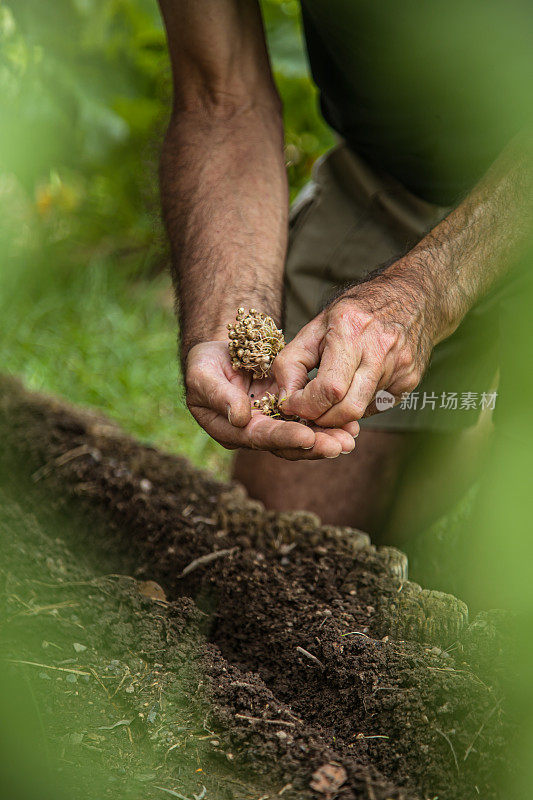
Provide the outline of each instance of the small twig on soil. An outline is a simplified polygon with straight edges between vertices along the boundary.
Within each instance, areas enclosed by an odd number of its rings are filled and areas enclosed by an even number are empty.
[[[64,465],[70,461],[82,456],[91,454],[94,449],[87,444],[83,444],[65,453],[49,462],[41,467],[32,474],[32,481],[36,483],[44,477],[51,473],[54,467]]]
[[[9,600],[13,599],[26,607],[26,610],[18,611],[6,619],[9,624],[15,619],[22,616],[35,616],[43,613],[58,614],[58,609],[76,607],[79,605],[77,602],[69,601],[37,607],[33,607],[28,603],[23,600],[16,595],[10,595]]]
[[[182,571],[179,577],[184,577],[198,568],[204,566],[221,557],[232,554],[239,549],[237,547],[233,547],[231,548],[223,549],[206,554],[195,559],[188,564]]]
[[[457,756],[453,744],[449,736],[439,729],[435,728],[436,732],[438,733],[447,741],[452,752],[452,753],[458,775],[460,771]]]
[[[300,654],[304,656],[315,664],[324,671],[326,666],[315,656],[300,646],[297,646],[296,649]]]
[[[299,724],[303,724],[303,721],[299,718],[295,716],[292,712],[287,709],[285,709],[285,713],[289,716]]]
[[[258,718],[245,715],[241,714],[235,714],[235,718],[245,720],[251,722],[260,722],[268,724],[276,724],[294,727],[295,723],[290,721],[269,719],[263,718]]]
[[[190,799],[178,792],[173,790],[158,786],[155,786],[155,788],[181,800],[190,800]]]
[[[71,673],[84,676],[90,676],[91,673],[81,670],[73,668],[69,668],[44,664],[40,663],[23,660],[8,659],[9,663],[33,666],[41,668],[49,669]]]
[[[503,697],[494,707],[489,713],[484,720],[474,736],[470,744],[466,750],[463,758],[463,762],[465,762],[470,754],[472,750],[474,744],[488,722],[495,712],[500,706],[503,699]]]
[[[110,725],[104,726],[99,726],[97,730],[105,730],[110,731],[115,729],[119,727],[128,726],[131,724],[132,720],[122,719]]]
[[[33,583],[49,588],[59,589],[77,586],[98,586],[103,581],[110,578],[125,579],[135,581],[137,580],[130,575],[111,573],[90,580],[82,581],[66,581],[58,583],[52,583],[38,580],[34,580]]]
[[[374,692],[386,690],[397,691],[408,691],[411,689],[408,687],[388,686],[385,686],[381,687],[377,687],[374,691]]]
[[[358,635],[370,640],[373,640],[368,635],[362,632],[358,631],[351,631],[353,632],[348,632],[340,635],[343,637],[354,635]]]

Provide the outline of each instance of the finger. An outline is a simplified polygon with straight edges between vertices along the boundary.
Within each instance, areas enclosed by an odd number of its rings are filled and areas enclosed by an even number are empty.
[[[352,452],[355,448],[355,438],[342,428],[321,428],[317,426],[313,426],[315,433],[319,432],[328,435],[339,443],[341,447],[341,454],[346,454]]]
[[[310,450],[300,451],[293,450],[289,451],[277,451],[274,455],[291,460],[317,460],[326,458],[331,459],[335,458],[342,454],[347,454],[353,451],[355,444],[355,439],[345,431],[338,429],[322,429],[315,426],[310,426],[315,433],[316,437],[315,445]]]
[[[349,390],[341,402],[334,406],[325,414],[316,420],[317,424],[326,427],[341,427],[355,420],[361,419],[364,415],[367,408],[374,398],[381,375],[381,369],[375,364],[360,367],[356,372]]]
[[[342,429],[349,433],[355,440],[359,434],[360,430],[360,426],[357,421],[353,421],[346,424],[342,426]]]
[[[294,421],[277,420],[259,413],[254,413],[250,422],[245,430],[250,442],[250,446],[260,449],[270,450],[293,449],[311,449],[315,444],[315,433],[310,427]]]
[[[326,455],[323,451],[323,449],[321,446],[315,447],[308,451],[291,449],[292,450],[286,450],[272,451],[273,455],[291,461],[301,461],[305,460],[310,461],[315,461],[322,460],[326,458],[335,458],[342,453],[338,452],[333,452],[331,448],[326,449]]]
[[[318,317],[307,324],[298,334],[275,358],[272,367],[272,373],[277,385],[280,389],[280,398],[286,397],[295,391],[304,387],[308,383],[307,373],[318,364],[320,356],[319,350],[324,331],[322,319]]]
[[[332,432],[321,430],[316,430],[298,423],[275,420],[259,414],[254,414],[252,420],[246,428],[240,429],[231,426],[228,420],[210,409],[196,408],[195,416],[200,425],[214,438],[228,449],[235,449],[239,447],[268,450],[280,457],[290,460],[303,460],[334,459],[343,452],[348,452],[348,444],[338,436],[344,432],[336,430]]]
[[[293,461],[298,461],[307,460],[311,461],[320,460],[325,457],[314,447],[309,450],[288,449],[276,450],[271,451],[273,455],[286,460]]]
[[[337,457],[342,454],[343,446],[339,440],[335,437],[331,436],[328,432],[320,430],[315,430],[316,439],[312,454],[315,457],[332,459]]]
[[[188,386],[191,405],[198,406],[215,411],[226,418],[231,425],[243,429],[251,420],[251,401],[246,392],[234,382],[227,379],[224,374],[218,371],[214,373],[205,371],[196,380],[193,376],[189,382]]]
[[[216,440],[228,448],[242,447],[265,450],[271,450],[294,449],[302,451],[313,447],[315,442],[315,434],[309,427],[296,422],[287,422],[273,419],[258,413],[254,413],[248,425],[243,428],[237,428],[231,425],[225,417],[210,409],[199,407],[193,409],[194,416],[202,427]]]
[[[306,419],[316,420],[343,400],[350,388],[352,381],[360,360],[359,347],[347,347],[347,338],[340,325],[328,332],[324,350],[322,354],[317,375],[302,389],[293,393],[288,399],[285,406],[286,413],[294,413]]]

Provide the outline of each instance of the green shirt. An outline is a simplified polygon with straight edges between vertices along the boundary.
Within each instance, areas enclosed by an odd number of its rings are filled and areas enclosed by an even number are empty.
[[[307,46],[313,75],[319,89],[324,116],[358,154],[377,167],[386,170],[419,196],[445,206],[455,202],[470,189],[513,135],[530,120],[533,88],[531,0],[351,0],[301,0]]]

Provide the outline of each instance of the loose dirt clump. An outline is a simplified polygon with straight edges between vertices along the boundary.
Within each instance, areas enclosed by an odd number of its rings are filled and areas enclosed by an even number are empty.
[[[89,541],[93,568],[130,574],[138,581],[156,581],[169,602],[168,613],[177,626],[169,641],[179,647],[183,598],[204,617],[205,641],[198,650],[211,722],[230,737],[233,768],[251,766],[287,797],[337,797],[343,800],[489,800],[498,798],[495,776],[509,769],[507,744],[515,732],[504,703],[505,643],[500,615],[485,613],[469,623],[466,605],[450,595],[427,591],[408,581],[406,556],[392,548],[374,548],[364,532],[322,526],[313,514],[267,512],[237,487],[227,487],[192,468],[186,461],[132,441],[104,419],[25,392],[11,381],[0,384],[0,426],[4,443],[0,463],[34,499],[41,515],[63,509],[76,532],[68,546],[86,555]]]

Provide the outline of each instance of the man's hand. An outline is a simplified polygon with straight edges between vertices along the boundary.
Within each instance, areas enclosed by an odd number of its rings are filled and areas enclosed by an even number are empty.
[[[304,328],[276,359],[273,372],[278,384],[289,396],[284,407],[286,411],[316,421],[319,425],[336,426],[377,412],[373,397],[379,389],[385,389],[397,398],[416,387],[427,367],[433,347],[452,333],[472,306],[523,257],[531,243],[533,224],[533,138],[529,129],[514,139],[468,196],[408,253],[376,277],[349,289]],[[307,383],[307,372],[318,365],[319,369],[315,379]]]
[[[271,451],[278,456],[291,460],[327,458],[334,458],[343,453],[352,452],[359,427],[354,421],[344,429],[325,430],[307,426],[296,422],[274,419],[252,410],[252,399],[258,399],[268,391],[277,392],[277,385],[272,379],[254,380],[246,373],[232,369],[226,342],[213,341],[194,345],[188,354],[185,374],[187,406],[198,422],[215,440],[230,450],[241,447]]]
[[[382,274],[347,291],[301,330],[275,360],[273,370],[278,384],[288,397],[284,405],[287,413],[296,414],[324,426],[339,427],[377,412],[374,399],[378,389],[385,389],[399,399],[402,393],[412,391],[420,381],[427,366],[432,349],[438,338],[435,324],[440,317],[432,304],[430,292],[417,289],[413,282],[399,275]],[[307,383],[307,372],[318,366],[318,373],[314,379]]]

